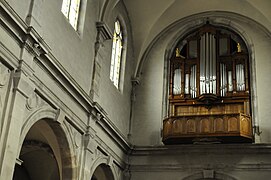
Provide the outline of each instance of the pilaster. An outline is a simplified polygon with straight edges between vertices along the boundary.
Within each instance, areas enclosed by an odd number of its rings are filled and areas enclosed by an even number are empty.
[[[0,157],[0,179],[12,179],[13,175],[14,167],[19,149],[19,144],[21,131],[23,120],[25,114],[26,102],[28,97],[33,90],[33,88],[30,83],[28,78],[24,72],[19,68],[14,73],[12,76],[12,81],[13,87],[9,101],[6,115],[3,119],[3,130],[1,134],[0,141],[1,152]]]

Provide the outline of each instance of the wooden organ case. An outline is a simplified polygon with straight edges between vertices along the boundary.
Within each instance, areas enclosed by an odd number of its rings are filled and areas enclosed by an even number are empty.
[[[228,30],[213,26],[208,23],[180,41],[176,47],[176,51],[170,60],[169,89],[169,103],[168,117],[163,120],[163,140],[164,144],[201,143],[235,143],[252,142],[252,125],[250,113],[249,72],[249,62],[247,50],[244,42],[238,35]]]

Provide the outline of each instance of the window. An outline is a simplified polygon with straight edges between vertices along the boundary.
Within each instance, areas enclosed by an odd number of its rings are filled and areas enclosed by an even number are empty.
[[[243,40],[235,32],[219,27],[214,26],[207,24],[180,40],[177,44],[170,60],[169,76],[168,113],[168,117],[164,120],[163,131],[163,142],[166,144],[191,143],[206,141],[212,141],[229,143],[236,142],[252,142],[252,128],[250,106],[249,58],[247,49]]]
[[[123,36],[121,26],[119,21],[117,20],[116,19],[115,23],[113,41],[112,50],[111,61],[110,74],[110,78],[114,85],[119,89],[120,75],[121,71],[122,59],[123,41]]]
[[[62,12],[69,21],[69,22],[76,31],[78,27],[78,21],[80,6],[80,0],[63,0],[62,6],[61,10]]]

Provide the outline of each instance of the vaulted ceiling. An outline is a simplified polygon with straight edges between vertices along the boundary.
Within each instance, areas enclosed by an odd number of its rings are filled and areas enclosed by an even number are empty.
[[[271,0],[207,0],[209,1],[203,0],[123,0],[128,12],[130,18],[132,29],[134,44],[134,53],[136,61],[140,62],[140,60],[148,47],[154,39],[158,37],[161,32],[172,24],[184,18],[197,14],[207,12],[214,12],[218,11],[225,12],[229,12],[245,16],[259,23],[264,26],[267,30],[271,31]]]

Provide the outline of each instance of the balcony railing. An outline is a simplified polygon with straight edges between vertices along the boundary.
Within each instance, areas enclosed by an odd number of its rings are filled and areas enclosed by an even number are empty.
[[[166,144],[171,144],[194,143],[231,143],[252,142],[252,127],[251,120],[250,116],[240,113],[234,113],[229,114],[196,115],[182,116],[172,116],[164,119],[163,124],[163,142]]]

